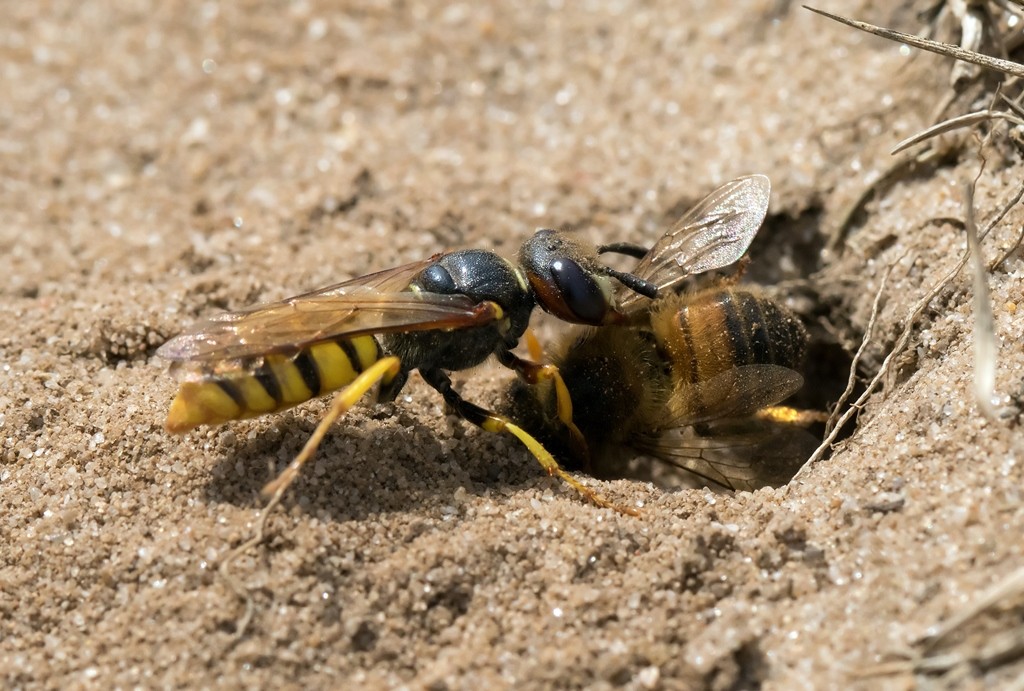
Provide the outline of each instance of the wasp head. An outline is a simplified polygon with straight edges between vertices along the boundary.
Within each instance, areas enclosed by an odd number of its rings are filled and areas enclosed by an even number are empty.
[[[518,259],[542,308],[564,321],[595,326],[624,323],[625,317],[616,306],[614,278],[634,290],[644,282],[628,274],[622,274],[598,262],[598,250],[569,233],[543,228],[522,246]],[[656,288],[644,284],[643,288],[656,293]]]

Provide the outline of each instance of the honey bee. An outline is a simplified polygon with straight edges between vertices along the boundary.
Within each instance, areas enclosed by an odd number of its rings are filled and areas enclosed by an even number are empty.
[[[809,414],[774,406],[800,389],[804,380],[797,371],[806,349],[807,335],[800,321],[779,303],[756,292],[737,288],[724,279],[702,287],[681,289],[684,277],[722,263],[702,261],[703,247],[716,244],[712,238],[735,232],[734,226],[761,226],[767,197],[729,192],[735,181],[717,190],[691,210],[641,259],[633,274],[660,286],[658,299],[641,301],[622,294],[619,305],[628,318],[622,325],[579,329],[557,347],[552,358],[573,401],[573,422],[589,444],[590,458],[575,457],[564,441],[564,426],[552,415],[554,400],[550,384],[511,386],[509,413],[559,456],[600,476],[621,474],[624,462],[640,453],[666,461],[717,485],[737,490],[784,484],[816,445],[814,437],[793,422],[805,420]]]
[[[329,409],[295,460],[263,490],[275,504],[315,451],[330,425],[376,386],[378,402],[393,400],[414,370],[440,394],[452,413],[490,432],[508,432],[521,441],[549,474],[557,475],[594,503],[634,514],[634,510],[616,506],[569,475],[541,443],[514,420],[471,403],[454,391],[448,372],[475,367],[491,355],[529,384],[541,386],[550,393],[551,413],[561,427],[565,444],[576,458],[588,457],[586,439],[573,421],[573,402],[556,366],[528,361],[513,353],[537,305],[565,322],[604,328],[627,324],[648,312],[652,300],[688,275],[731,264],[743,255],[766,214],[769,184],[763,175],[728,182],[692,211],[652,251],[624,242],[594,248],[572,234],[543,228],[522,246],[514,263],[490,251],[474,249],[438,254],[425,260],[374,273],[280,301],[216,315],[164,344],[156,353],[169,361],[180,385],[164,426],[174,434],[197,427],[277,412],[337,390]],[[635,273],[620,272],[599,262],[599,255],[610,252],[644,257]]]

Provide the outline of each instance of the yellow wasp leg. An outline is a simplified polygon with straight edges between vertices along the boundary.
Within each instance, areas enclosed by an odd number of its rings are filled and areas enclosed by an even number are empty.
[[[557,367],[553,365],[542,365],[537,375],[538,380],[551,379],[555,388],[557,413],[560,421],[568,428],[576,443],[586,452],[587,446],[585,439],[573,420],[573,410],[571,396],[563,379]]]
[[[557,475],[586,498],[598,506],[611,508],[622,513],[635,516],[640,514],[635,510],[615,504],[576,480],[561,468],[553,457],[537,439],[508,419],[465,400],[452,388],[450,379],[447,374],[440,370],[419,371],[426,382],[441,394],[449,408],[461,418],[490,432],[508,432],[524,444],[549,475]]]
[[[391,356],[381,359],[366,369],[347,386],[336,394],[328,410],[300,452],[288,467],[262,489],[261,494],[265,497],[272,497],[271,503],[276,503],[280,497],[294,481],[303,465],[313,456],[330,426],[360,400],[372,387],[385,378],[394,378],[400,372],[400,362],[397,357]]]
[[[531,358],[536,362],[541,362],[544,358],[544,352],[541,344],[534,331],[530,328],[528,328],[523,337],[526,343],[527,350]]]
[[[491,432],[498,432],[507,431],[521,441],[549,475],[558,477],[572,487],[584,497],[597,506],[612,509],[621,513],[633,516],[641,515],[636,509],[615,504],[597,492],[581,483],[560,467],[554,458],[539,441],[520,427],[509,420],[496,416],[491,416],[480,427]]]
[[[589,450],[584,436],[573,421],[573,407],[570,393],[557,367],[552,364],[540,364],[522,359],[510,352],[498,353],[498,360],[504,365],[517,372],[528,384],[535,385],[544,380],[551,381],[554,387],[556,398],[556,409],[559,420],[569,430],[574,447],[574,451],[584,462],[589,469]],[[539,348],[534,337],[535,345]]]
[[[247,588],[230,573],[230,565],[240,556],[263,541],[268,518],[298,474],[303,465],[312,457],[330,426],[349,409],[379,381],[393,378],[399,374],[400,362],[397,357],[390,356],[381,359],[366,369],[348,385],[336,394],[329,409],[292,463],[276,478],[265,486],[261,493],[270,498],[263,510],[254,535],[229,553],[220,564],[218,573],[228,586],[245,604],[246,611],[236,627],[235,637],[240,638],[245,632],[254,615],[255,607]]]

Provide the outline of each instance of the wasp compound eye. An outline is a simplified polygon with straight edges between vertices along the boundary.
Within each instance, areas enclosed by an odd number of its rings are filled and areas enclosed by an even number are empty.
[[[550,266],[551,277],[558,290],[565,305],[580,323],[597,325],[602,323],[608,306],[606,297],[594,279],[589,275],[574,261],[567,259],[559,259],[552,262]]]
[[[596,262],[596,249],[587,245],[571,234],[552,230],[539,230],[520,250],[519,263],[533,290],[536,299],[542,308],[564,321],[592,325],[600,325],[617,322],[616,318],[620,316],[613,306],[612,291],[605,269]]]
[[[453,294],[457,292],[457,286],[455,281],[447,269],[439,264],[435,263],[423,271],[419,278],[419,282],[424,291],[433,293],[446,294]]]

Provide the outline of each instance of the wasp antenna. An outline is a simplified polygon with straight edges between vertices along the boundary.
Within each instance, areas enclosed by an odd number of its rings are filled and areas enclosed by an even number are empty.
[[[621,272],[608,267],[602,267],[601,272],[614,278],[627,287],[639,294],[649,298],[654,299],[658,297],[658,287],[654,284],[629,273]]]
[[[597,249],[598,254],[611,253],[621,254],[641,259],[650,251],[650,248],[635,243],[623,242],[599,245]]]

